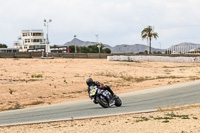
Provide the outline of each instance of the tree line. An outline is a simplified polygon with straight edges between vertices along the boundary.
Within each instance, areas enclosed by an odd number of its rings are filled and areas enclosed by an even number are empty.
[[[6,48],[9,47],[5,44],[1,44],[0,42],[0,48]]]
[[[100,53],[111,53],[111,50],[108,48],[104,48],[104,45],[102,44],[97,44],[95,45],[91,45],[87,47],[85,46],[76,46],[77,54],[78,53],[99,53],[99,49],[98,45],[102,46],[100,48]],[[71,53],[75,53],[75,46],[74,45],[70,45],[72,46],[69,46],[69,52]]]

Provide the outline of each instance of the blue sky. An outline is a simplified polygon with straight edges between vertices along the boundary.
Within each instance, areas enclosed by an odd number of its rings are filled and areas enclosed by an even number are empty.
[[[96,37],[95,34],[99,34],[99,42],[101,42],[113,46],[121,44],[146,44],[146,41],[141,39],[141,31],[149,25],[153,26],[159,35],[158,39],[152,41],[152,46],[158,48],[160,47],[160,42],[162,48],[167,48],[174,44],[178,44],[182,42],[191,42],[200,44],[200,33],[199,35],[200,27],[200,0],[1,0],[0,9],[0,43],[4,43],[13,48],[13,42],[16,41],[22,30],[39,29],[43,29],[46,34],[46,28],[43,23],[43,19],[53,19],[49,26],[49,39],[51,45],[57,44],[60,45],[72,40],[74,35],[77,35],[77,38],[84,41],[96,41]]]

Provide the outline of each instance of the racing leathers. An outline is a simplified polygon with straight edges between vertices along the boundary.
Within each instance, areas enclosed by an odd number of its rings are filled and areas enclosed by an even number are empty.
[[[111,90],[109,86],[103,84],[97,81],[94,81],[93,84],[89,85],[88,86],[88,93],[90,97],[90,86],[97,86],[97,88],[107,90],[111,93],[112,96],[114,96],[114,94],[112,90]],[[93,102],[96,104],[99,102],[96,102],[96,97],[95,97]]]

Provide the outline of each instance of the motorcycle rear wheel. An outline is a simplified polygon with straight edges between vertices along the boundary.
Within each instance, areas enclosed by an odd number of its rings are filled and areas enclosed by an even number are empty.
[[[108,108],[109,107],[109,103],[107,99],[105,97],[102,99],[99,97],[97,97],[98,103],[104,108]]]

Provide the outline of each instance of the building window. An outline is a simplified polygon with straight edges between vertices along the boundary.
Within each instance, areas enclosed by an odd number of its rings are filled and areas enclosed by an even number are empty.
[[[42,39],[33,39],[32,42],[43,42]]]
[[[43,33],[32,33],[33,36],[43,36]]]
[[[33,39],[33,42],[39,42],[39,39]]]
[[[23,33],[23,36],[27,36],[27,33]]]
[[[30,39],[25,39],[25,43],[30,43]]]
[[[30,49],[34,49],[34,46],[32,45],[29,46]]]
[[[47,46],[43,45],[30,45],[29,48],[32,49],[38,49],[45,48]]]
[[[31,36],[31,33],[22,33],[22,36]]]

